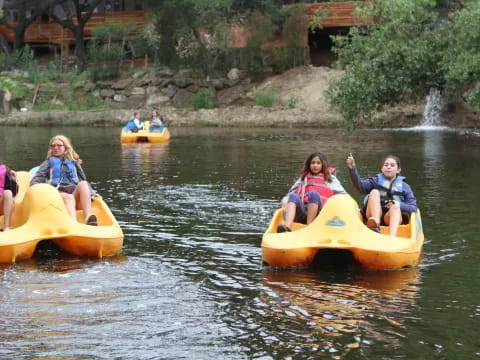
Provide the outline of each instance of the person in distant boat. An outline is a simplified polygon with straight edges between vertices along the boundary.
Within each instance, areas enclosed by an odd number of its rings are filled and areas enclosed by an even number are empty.
[[[164,123],[156,110],[155,109],[152,113],[151,126],[150,124],[149,131],[152,132],[162,132],[165,127]]]
[[[76,221],[76,209],[82,209],[85,216],[84,220],[85,224],[96,226],[98,223],[96,215],[91,211],[91,202],[93,197],[98,196],[91,188],[86,179],[85,173],[81,165],[82,161],[73,148],[69,139],[63,135],[57,135],[52,137],[49,143],[50,148],[47,154],[47,158],[39,167],[31,181],[30,185],[48,182],[59,190],[68,212]]]
[[[141,120],[141,116],[139,112],[135,112],[133,116],[129,119],[128,123],[124,126],[124,131],[127,132],[137,132],[145,128],[144,124]]]
[[[17,179],[15,171],[8,169],[8,167],[0,162],[0,215],[4,215],[3,231],[8,231],[10,228],[11,215],[12,215],[14,207],[14,197],[18,191],[18,186]]]
[[[390,235],[396,236],[399,226],[403,223],[408,223],[410,214],[418,209],[415,196],[411,188],[405,181],[405,177],[400,176],[401,169],[400,164],[400,160],[397,156],[391,155],[384,157],[381,164],[381,172],[375,176],[363,179],[359,175],[353,155],[350,153],[346,159],[346,163],[353,186],[362,193],[367,195],[364,201],[364,207],[362,211],[365,218],[367,227],[377,232],[380,232],[380,225],[385,225],[389,226]]]
[[[282,200],[285,210],[285,224],[282,224],[277,227],[277,232],[290,232],[293,221],[309,225],[316,217],[328,199],[335,194],[340,193],[346,194],[345,190],[335,175],[335,169],[330,167],[326,156],[320,152],[314,152],[308,156],[304,163],[301,176],[291,188],[287,197]]]

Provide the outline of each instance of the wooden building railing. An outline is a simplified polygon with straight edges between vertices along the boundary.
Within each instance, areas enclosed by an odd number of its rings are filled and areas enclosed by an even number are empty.
[[[306,4],[307,8],[307,14],[313,18],[318,12],[327,14],[320,23],[322,27],[348,27],[374,23],[374,19],[370,18],[360,17],[355,14],[355,8],[359,2],[351,1],[345,2],[333,2]],[[66,45],[74,42],[74,36],[72,32],[51,20],[46,21],[38,19],[28,27],[25,34],[24,41],[34,46],[45,45]],[[139,27],[147,22],[148,13],[142,10],[140,11],[130,11],[95,13],[86,24],[84,30],[84,36],[86,40],[93,38],[92,29],[98,26],[105,25],[109,23],[122,23],[131,22],[135,24],[135,28],[131,33],[135,33]],[[245,40],[245,33],[241,29],[237,31],[238,39],[233,40],[233,47],[243,47]],[[0,30],[9,42],[13,42],[14,36],[14,32],[4,25],[0,25]]]
[[[25,42],[33,45],[48,44],[60,45],[74,41],[74,36],[72,32],[52,20],[45,21],[37,18],[26,30],[24,38]],[[111,23],[124,23],[131,22],[135,24],[135,29],[131,32],[135,33],[140,26],[146,22],[146,15],[144,11],[125,11],[123,12],[115,12],[99,13],[93,14],[85,26],[84,31],[84,36],[86,40],[93,38],[93,28]],[[0,30],[8,41],[13,42],[15,33],[4,25],[0,25]]]
[[[320,23],[321,26],[325,28],[332,27],[350,27],[370,24],[374,23],[374,19],[370,17],[361,17],[356,14],[356,7],[360,2],[349,1],[351,2],[338,2],[316,3],[308,5],[307,13],[309,17],[313,18],[318,12],[321,16],[323,12],[326,16]]]

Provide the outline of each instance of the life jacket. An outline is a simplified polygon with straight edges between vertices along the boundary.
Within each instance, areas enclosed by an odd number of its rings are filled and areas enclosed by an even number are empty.
[[[62,161],[60,158],[52,156],[48,159],[50,170],[50,184],[57,187],[59,186],[63,179],[67,179],[75,184],[79,183],[76,166],[74,161],[65,157]]]
[[[139,128],[135,122],[135,120],[138,118],[136,118],[134,117],[130,118],[128,122],[124,127],[125,132],[133,131],[136,132],[139,130],[143,129],[142,123],[141,123],[139,119],[139,123],[141,124]]]
[[[392,181],[388,180],[383,174],[384,173],[380,173],[376,175],[376,187],[380,193],[381,201],[394,200],[400,202],[405,199],[405,192],[403,189],[403,183],[406,178],[402,176],[398,176]]]
[[[126,132],[134,130],[138,130],[136,125],[134,121],[135,118],[132,117],[124,127],[124,129]]]
[[[315,176],[309,171],[304,177],[302,181],[301,185],[296,188],[295,193],[301,196],[303,203],[308,203],[308,196],[307,194],[311,191],[316,191],[319,195],[323,206],[329,198],[334,195],[334,192],[330,189],[329,184],[325,179],[323,172]],[[335,168],[329,168],[329,172],[333,174],[335,172]]]
[[[6,175],[8,170],[6,166],[2,164],[1,166],[0,164],[0,196],[4,195],[3,194],[6,182]]]

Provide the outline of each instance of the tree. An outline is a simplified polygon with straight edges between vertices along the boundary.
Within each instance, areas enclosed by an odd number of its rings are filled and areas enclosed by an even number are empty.
[[[160,37],[158,53],[159,62],[168,66],[177,67],[183,63],[187,63],[190,67],[200,70],[205,78],[213,98],[215,98],[215,89],[211,81],[216,69],[219,59],[225,55],[229,36],[230,25],[228,21],[232,18],[232,0],[162,0],[149,2],[148,6],[155,11],[155,24]]]
[[[61,0],[51,7],[49,15],[59,24],[73,32],[75,39],[75,47],[76,63],[80,70],[84,70],[86,65],[86,50],[84,38],[84,31],[85,25],[92,15],[95,8],[99,5],[102,0],[89,0],[85,1],[79,0]]]
[[[345,70],[345,74],[332,83],[327,93],[331,105],[342,114],[347,127],[353,128],[358,120],[367,117],[387,104],[394,104],[408,98],[412,99],[425,98],[432,87],[442,88],[445,82],[444,73],[441,63],[444,55],[448,50],[449,44],[445,35],[434,0],[399,0],[395,1],[379,1],[371,11],[379,19],[378,23],[368,27],[352,28],[347,36],[334,37],[334,50],[338,58],[337,65]]]
[[[480,108],[480,3],[477,1],[471,1],[466,7],[452,14],[452,21],[443,23],[443,33],[448,40],[448,47],[449,51],[446,51],[442,60],[442,66],[445,70],[445,93],[453,101],[461,101],[465,100],[469,105]]]
[[[3,16],[0,19],[0,24],[4,24],[6,27],[14,32],[13,50],[17,50],[23,48],[24,44],[24,37],[26,29],[38,18],[47,11],[47,9],[55,2],[52,0],[46,0],[42,1],[34,0],[5,0],[3,6],[3,14],[7,10],[14,10],[17,15],[17,19],[13,20]],[[2,34],[0,41],[1,46],[5,53],[10,54],[11,50],[6,40]]]

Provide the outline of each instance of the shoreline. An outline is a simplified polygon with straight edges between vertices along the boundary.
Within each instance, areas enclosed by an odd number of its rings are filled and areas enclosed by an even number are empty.
[[[326,112],[316,109],[294,108],[275,106],[268,108],[255,105],[233,106],[210,109],[202,109],[197,111],[186,109],[179,109],[172,107],[165,107],[158,110],[165,120],[167,127],[186,127],[275,128],[342,128],[343,124],[340,116],[331,112]],[[135,111],[140,111],[143,121],[148,120],[152,109],[139,108],[141,109],[107,109],[79,111],[15,112],[11,113],[6,117],[0,119],[0,126],[82,126],[105,127],[120,127],[126,124]],[[376,114],[373,118],[357,123],[357,128],[407,128],[421,125],[423,117],[423,105],[404,106],[392,108],[384,112]],[[443,125],[454,128],[478,129],[479,123],[477,116],[459,116],[459,114],[452,113],[445,116]]]
[[[292,109],[281,107],[274,107],[268,108],[252,105],[254,106],[234,106],[211,109],[203,109],[196,111],[170,107],[162,108],[159,112],[165,118],[167,127],[247,127],[295,128],[342,128],[342,120],[340,116],[326,112],[296,108]],[[65,111],[31,112],[14,112],[4,118],[0,118],[0,126],[82,126],[109,127],[124,126],[135,111],[140,111],[143,121],[149,120],[150,109],[123,109],[115,110],[109,109],[107,110]],[[397,128],[418,125],[419,121],[416,116],[412,115],[401,120],[397,117],[393,117],[388,121],[366,123],[367,127],[387,127],[396,124]]]

